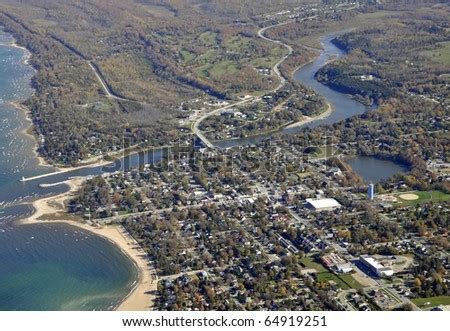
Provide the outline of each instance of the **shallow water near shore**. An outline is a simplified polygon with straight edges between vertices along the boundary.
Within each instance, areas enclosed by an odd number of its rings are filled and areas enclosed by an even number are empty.
[[[38,198],[68,191],[68,186],[64,184],[46,188],[40,188],[39,183],[57,183],[71,176],[86,174],[88,170],[83,170],[27,183],[19,183],[21,176],[32,176],[54,171],[52,168],[39,166],[39,162],[34,153],[35,140],[24,132],[30,126],[24,112],[15,108],[10,102],[26,100],[33,92],[29,82],[35,70],[25,63],[26,51],[10,46],[14,40],[0,29],[0,232],[0,310],[109,310],[118,305],[128,294],[138,278],[138,272],[133,262],[114,244],[103,238],[86,231],[64,224],[49,224],[17,225],[15,221],[33,214],[33,207],[28,203]],[[100,173],[102,169],[94,169],[93,173]]]
[[[7,227],[0,230],[0,259],[2,267],[0,271],[0,310],[98,310],[111,309],[118,305],[124,297],[128,294],[137,278],[134,267],[119,249],[105,239],[99,237],[87,231],[63,224],[32,224]]]

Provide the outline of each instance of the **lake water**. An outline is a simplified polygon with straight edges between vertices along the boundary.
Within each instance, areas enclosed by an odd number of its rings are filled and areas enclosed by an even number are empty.
[[[29,82],[35,71],[24,62],[26,51],[9,46],[13,41],[12,37],[0,30],[0,220],[0,310],[103,310],[112,309],[128,294],[138,277],[137,269],[131,260],[120,251],[115,245],[103,238],[71,226],[61,224],[43,225],[16,225],[14,221],[29,215],[34,211],[28,203],[37,198],[67,191],[68,187],[64,184],[49,188],[40,188],[39,183],[57,183],[71,176],[95,173],[100,173],[101,169],[82,170],[27,183],[17,182],[23,176],[30,176],[50,172],[52,168],[38,166],[38,161],[33,152],[35,145],[34,139],[23,132],[29,125],[24,113],[11,106],[9,102],[26,100],[33,92]]]
[[[379,159],[374,157],[366,157],[360,156],[351,159],[347,161],[354,171],[363,178],[366,182],[375,184],[387,179],[396,174],[408,172],[408,167],[405,165],[397,163],[392,161]]]
[[[21,133],[28,125],[24,115],[8,104],[9,101],[23,100],[31,96],[32,90],[29,84],[33,71],[31,67],[23,63],[24,51],[16,48],[0,46],[0,121],[2,129],[0,133],[0,237],[0,310],[64,310],[102,310],[111,309],[126,295],[137,278],[136,269],[130,260],[114,245],[104,239],[66,225],[15,225],[14,221],[31,214],[33,210],[29,203],[38,198],[67,191],[68,187],[64,184],[41,189],[40,184],[58,183],[74,176],[86,176],[115,171],[121,167],[126,169],[144,163],[138,155],[130,156],[128,165],[124,167],[121,161],[116,162],[115,167],[98,167],[81,169],[25,183],[17,182],[23,176],[31,176],[53,171],[51,168],[39,167],[32,151],[35,145],[32,138]],[[334,111],[329,117],[309,123],[305,126],[282,130],[286,133],[295,133],[306,127],[312,128],[324,124],[331,124],[355,115],[364,113],[368,108],[347,95],[335,91],[316,81],[315,73],[331,59],[343,56],[344,52],[331,43],[334,36],[330,35],[322,39],[324,50],[320,56],[313,62],[304,66],[295,73],[296,80],[310,87],[323,96],[332,104]],[[271,135],[263,135],[255,137],[217,142],[218,147],[229,147],[256,143]],[[145,154],[146,164],[161,160],[162,152],[158,152]],[[12,43],[11,37],[0,32],[0,44]]]

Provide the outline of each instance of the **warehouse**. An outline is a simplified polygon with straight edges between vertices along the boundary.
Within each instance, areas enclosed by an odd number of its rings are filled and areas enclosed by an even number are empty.
[[[325,198],[323,199],[306,199],[306,206],[311,209],[317,211],[328,211],[336,209],[341,207],[341,206],[337,200],[330,198]]]
[[[375,259],[367,255],[361,255],[360,258],[361,263],[368,268],[368,269],[379,277],[388,277],[393,275],[394,273],[393,269],[386,267],[385,267],[381,264]]]

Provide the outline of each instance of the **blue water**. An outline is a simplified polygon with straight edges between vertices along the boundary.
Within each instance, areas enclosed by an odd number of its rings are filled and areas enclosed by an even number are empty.
[[[373,157],[366,157],[361,156],[350,159],[348,162],[354,171],[363,178],[366,182],[371,183],[378,183],[389,178],[394,175],[397,174],[408,172],[409,168],[405,165],[401,164],[388,160],[384,160]]]
[[[0,310],[102,310],[111,309],[118,304],[129,292],[136,278],[134,267],[119,249],[106,240],[78,228],[60,224],[34,224],[32,225],[17,225],[3,227],[0,231]]]
[[[12,106],[10,101],[22,101],[30,97],[33,91],[30,85],[30,80],[35,71],[24,62],[26,51],[9,46],[13,41],[10,36],[0,31],[0,231],[0,310],[108,310],[117,305],[130,291],[138,277],[137,270],[133,262],[108,240],[71,226],[61,224],[17,225],[14,221],[34,213],[30,203],[36,198],[66,191],[68,187],[64,184],[49,188],[40,188],[39,183],[56,183],[64,180],[71,176],[101,173],[101,168],[77,171],[26,183],[17,182],[23,176],[30,176],[55,171],[51,168],[38,166],[38,161],[33,152],[35,145],[34,139],[23,132],[29,127],[26,115]]]
[[[136,269],[130,260],[115,246],[104,239],[66,225],[17,225],[13,222],[30,214],[34,211],[28,203],[38,198],[67,191],[68,187],[64,184],[42,189],[38,184],[58,183],[74,176],[90,176],[136,166],[143,163],[138,155],[131,156],[127,165],[117,161],[115,167],[101,168],[103,167],[86,168],[25,183],[17,182],[23,176],[31,176],[54,171],[50,168],[40,167],[33,153],[36,144],[32,138],[21,132],[29,126],[24,114],[8,104],[9,101],[24,100],[31,95],[30,79],[33,74],[32,68],[23,63],[24,51],[10,47],[0,46],[0,261],[0,310],[103,310],[110,309],[126,295],[137,278]],[[330,42],[333,36],[328,36],[323,39],[324,51],[314,62],[303,67],[295,73],[295,79],[310,87],[323,96],[332,104],[334,111],[332,115],[325,119],[312,122],[302,127],[283,130],[287,133],[295,133],[304,128],[333,123],[351,116],[363,113],[369,109],[348,96],[335,91],[316,81],[314,75],[330,59],[345,54]],[[255,143],[270,135],[263,135],[256,137],[218,142],[218,147],[228,147]],[[161,159],[163,153],[159,152],[145,154],[145,163],[152,163]],[[0,32],[0,45],[13,42],[11,37]]]

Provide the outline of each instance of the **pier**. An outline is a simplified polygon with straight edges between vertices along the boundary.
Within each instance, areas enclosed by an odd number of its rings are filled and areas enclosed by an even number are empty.
[[[113,162],[105,162],[101,163],[93,164],[89,165],[85,165],[77,167],[69,168],[65,169],[61,169],[57,171],[35,176],[29,177],[25,177],[23,176],[19,181],[23,183],[32,181],[40,179],[54,176],[86,168],[92,168],[104,166],[109,165],[115,163]],[[86,176],[80,176],[83,177],[88,177]],[[79,176],[75,176],[73,177],[77,177]]]

